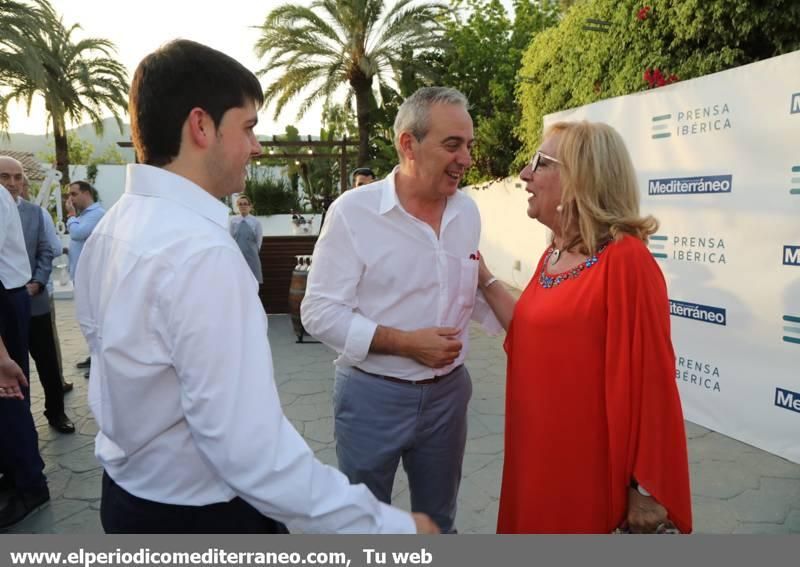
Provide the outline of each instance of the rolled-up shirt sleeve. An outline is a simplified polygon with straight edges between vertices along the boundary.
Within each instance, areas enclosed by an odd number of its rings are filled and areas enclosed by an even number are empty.
[[[272,359],[266,331],[267,322],[259,303],[254,279],[242,276],[248,271],[240,254],[231,248],[219,247],[202,253],[184,264],[165,286],[164,310],[166,321],[165,339],[169,341],[181,389],[181,404],[195,444],[208,463],[235,493],[266,515],[308,533],[330,532],[361,533],[413,533],[416,527],[410,514],[380,503],[364,485],[351,485],[343,473],[321,463],[282,412],[273,373]]]
[[[358,304],[357,290],[365,265],[359,257],[345,217],[336,202],[331,207],[314,251],[305,294],[301,307],[301,318],[305,329],[313,336],[340,353],[349,364],[356,365],[366,358],[378,324],[357,312]]]

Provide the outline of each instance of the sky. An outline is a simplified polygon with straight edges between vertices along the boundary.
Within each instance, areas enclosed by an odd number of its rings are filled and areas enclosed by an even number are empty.
[[[113,41],[117,46],[118,58],[129,70],[129,79],[141,59],[164,43],[179,37],[194,40],[224,52],[254,71],[263,66],[254,54],[253,47],[258,37],[258,31],[250,27],[260,24],[271,9],[283,3],[277,0],[139,0],[130,1],[92,0],[49,0],[57,12],[62,15],[66,25],[79,24],[82,28],[83,37],[101,37]],[[302,134],[318,135],[320,126],[321,104],[311,109],[302,120],[296,120],[297,104],[291,104],[285,108],[277,122],[272,119],[274,108],[261,111],[256,133],[269,135],[283,133],[286,124],[296,125]],[[36,99],[29,118],[23,105],[12,109],[9,131],[14,133],[45,134],[46,118],[42,101]],[[310,2],[293,0],[293,3],[306,4]]]
[[[259,35],[252,27],[261,24],[269,10],[283,3],[309,5],[311,0],[136,0],[123,1],[103,0],[49,0],[67,26],[78,23],[82,28],[83,37],[99,37],[111,40],[117,45],[118,59],[128,68],[129,80],[141,59],[164,43],[179,37],[198,41],[232,56],[254,72],[263,66],[252,49]],[[296,118],[299,101],[287,104],[277,121],[273,120],[274,108],[261,109],[256,134],[270,135],[283,133],[287,123],[296,126],[301,134],[319,135],[322,104],[314,105],[300,121]],[[10,108],[10,133],[45,134],[47,121],[43,102],[36,97],[29,117],[23,105]],[[502,1],[510,9],[511,0]],[[268,83],[262,78],[262,86]]]

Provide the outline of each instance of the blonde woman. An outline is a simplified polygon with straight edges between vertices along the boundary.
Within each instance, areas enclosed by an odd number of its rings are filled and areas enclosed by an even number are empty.
[[[540,148],[520,174],[530,195],[527,214],[553,231],[553,241],[541,257],[532,280],[517,302],[482,264],[478,283],[507,332],[505,347],[508,354],[505,457],[498,526],[500,533],[609,533],[620,527],[638,533],[655,533],[673,525],[686,534],[692,530],[688,467],[683,417],[675,379],[675,359],[671,342],[668,298],[664,277],[645,244],[659,224],[652,216],[640,216],[635,172],[621,136],[606,124],[561,121],[548,129]]]

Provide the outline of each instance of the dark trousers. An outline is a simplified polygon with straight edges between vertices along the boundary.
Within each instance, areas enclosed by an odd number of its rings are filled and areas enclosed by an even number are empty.
[[[198,506],[175,505],[156,502],[134,496],[115,483],[108,474],[104,472],[102,483],[101,520],[105,533],[167,533],[171,534],[190,533],[198,533],[285,534],[289,533],[285,525],[261,514],[253,507],[238,497],[229,502]]]
[[[23,388],[24,400],[0,398],[0,471],[11,476],[14,480],[18,492],[33,492],[39,490],[46,485],[46,479],[43,473],[44,465],[38,450],[38,438],[30,408],[30,388]],[[27,377],[29,376],[28,347],[30,312],[30,299],[24,287],[6,292],[6,300],[0,306],[0,317],[4,318],[5,333],[2,338],[11,358],[20,366]]]
[[[50,313],[31,317],[30,323],[29,346],[31,356],[34,360],[45,395],[45,416],[51,420],[59,417],[64,414],[64,396],[61,376],[53,331],[52,319]]]

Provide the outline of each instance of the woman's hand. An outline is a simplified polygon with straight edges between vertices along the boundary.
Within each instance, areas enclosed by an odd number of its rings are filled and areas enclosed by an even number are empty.
[[[667,526],[669,522],[666,509],[650,496],[645,496],[641,494],[635,488],[628,488],[628,504],[626,524],[631,533],[653,534]]]

